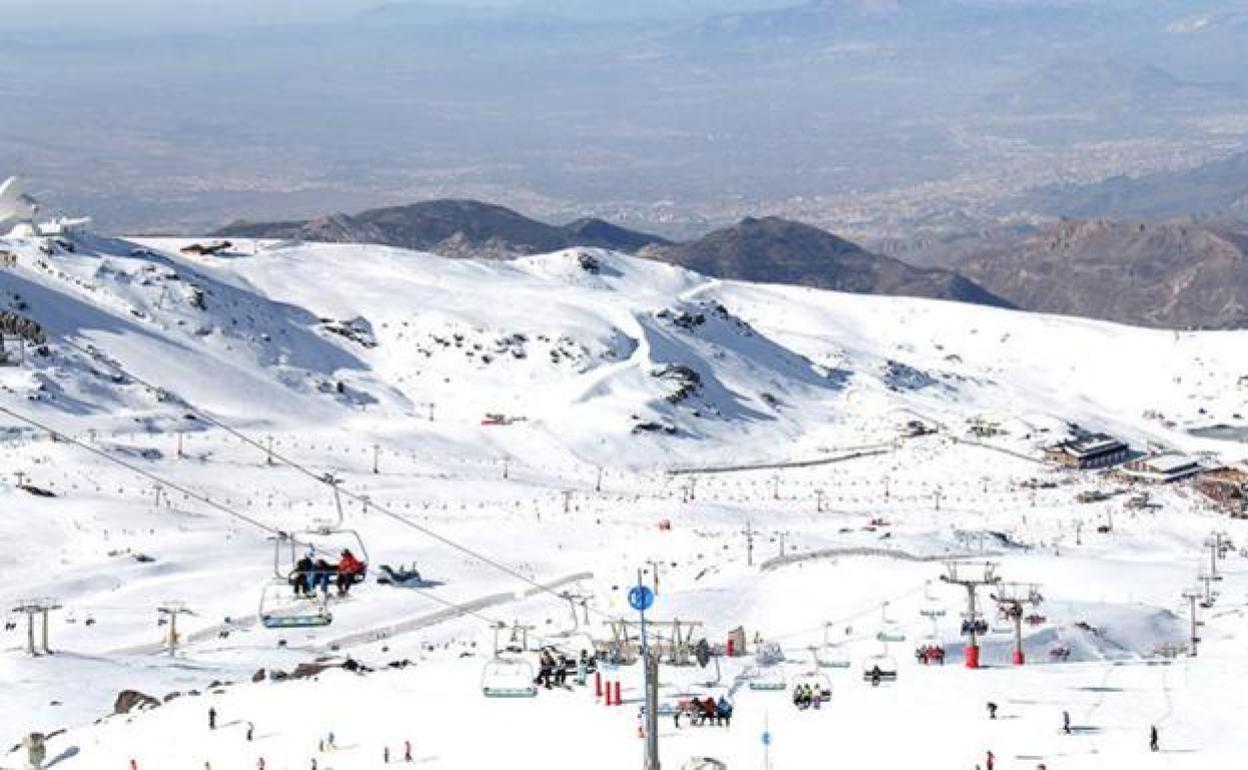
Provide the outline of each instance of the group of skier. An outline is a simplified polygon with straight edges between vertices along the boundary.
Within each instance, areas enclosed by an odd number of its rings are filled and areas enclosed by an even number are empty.
[[[345,596],[349,591],[351,586],[365,573],[367,565],[361,561],[348,549],[342,549],[338,564],[332,564],[323,558],[313,558],[314,552],[310,549],[303,557],[298,560],[290,577],[290,581],[297,595],[310,597],[318,590],[323,594],[327,594],[332,576],[339,596]]]
[[[673,717],[675,727],[679,728],[681,724],[681,715],[687,715],[691,724],[696,725],[709,725],[729,727],[733,713],[733,706],[724,695],[717,700],[709,695],[704,700],[700,700],[695,696],[686,701],[681,702],[674,712]]]
[[[534,683],[550,689],[554,686],[565,687],[570,670],[575,672],[575,680],[578,686],[585,686],[588,673],[595,669],[596,661],[586,650],[581,650],[574,663],[563,653],[548,647],[543,649],[539,655],[538,674]]]
[[[829,700],[832,692],[818,685],[804,684],[799,684],[794,687],[792,699],[793,704],[800,710],[811,708],[819,709],[821,704]]]

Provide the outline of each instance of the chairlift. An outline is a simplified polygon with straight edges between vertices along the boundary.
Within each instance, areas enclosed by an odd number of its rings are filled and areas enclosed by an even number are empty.
[[[773,692],[787,690],[788,684],[782,669],[779,665],[755,667],[749,675],[748,686],[750,690]]]
[[[269,629],[314,628],[329,625],[332,621],[332,615],[328,609],[325,597],[314,592],[306,595],[295,594],[287,579],[274,579],[267,583],[262,591],[258,614],[261,624]]]
[[[923,603],[920,609],[920,615],[925,618],[932,619],[943,617],[946,615],[946,610],[940,603],[938,599],[931,591],[931,581],[927,581],[925,585]]]
[[[906,640],[906,635],[904,630],[899,623],[889,618],[887,614],[888,602],[884,602],[881,607],[882,618],[881,627],[876,636],[877,640],[884,643],[903,642]]]
[[[537,696],[537,687],[535,683],[535,672],[532,663],[520,657],[499,656],[487,662],[483,669],[481,677],[481,693],[488,698],[528,698]]]
[[[874,686],[884,683],[891,683],[896,681],[898,676],[898,668],[895,659],[887,651],[866,658],[863,663],[862,673],[864,681]]]
[[[840,645],[831,644],[827,638],[826,627],[825,628],[825,642],[822,648],[823,652],[821,655],[820,648],[812,645],[810,649],[814,665],[817,669],[841,669],[850,668],[850,659],[844,654],[843,649]]]

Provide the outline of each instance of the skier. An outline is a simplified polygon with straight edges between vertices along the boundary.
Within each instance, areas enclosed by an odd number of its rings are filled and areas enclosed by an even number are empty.
[[[337,588],[340,596],[345,596],[349,591],[350,587],[356,580],[358,575],[362,574],[366,568],[365,564],[355,557],[349,549],[343,549],[337,569]]]
[[[585,687],[588,670],[588,659],[587,652],[582,648],[576,662],[576,681],[579,686]]]
[[[254,723],[248,722],[246,733],[246,741],[250,742],[254,739]]]
[[[1072,733],[1071,727],[1071,723],[1070,716],[1068,711],[1064,710],[1062,713],[1063,721],[1063,732],[1068,735]]]
[[[216,730],[217,713],[214,707],[210,707],[208,714],[209,726],[211,730]]]
[[[311,595],[314,565],[311,550],[297,561],[291,579],[296,595]]]
[[[404,742],[404,762],[413,762],[412,745],[409,739]]]
[[[383,760],[384,764],[390,764],[390,748],[386,745],[383,750]]]
[[[994,702],[987,702],[987,708],[990,720],[995,720],[997,716],[998,705]]]
[[[1159,732],[1155,724],[1150,727],[1150,736],[1149,740],[1150,744],[1150,749],[1153,753],[1159,751]]]
[[[995,756],[992,751],[988,751],[986,755],[986,759],[985,764],[986,770],[995,770]]]
[[[263,757],[260,757],[257,762],[257,770],[265,770],[266,765]]]

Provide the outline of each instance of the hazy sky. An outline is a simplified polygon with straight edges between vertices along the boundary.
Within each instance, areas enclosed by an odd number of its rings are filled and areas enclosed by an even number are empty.
[[[140,31],[198,27],[203,31],[228,26],[306,21],[317,22],[349,17],[387,2],[466,7],[528,8],[580,16],[673,15],[709,13],[796,4],[798,0],[590,0],[0,0],[5,16],[0,28],[51,25],[68,25],[95,28],[126,28]]]

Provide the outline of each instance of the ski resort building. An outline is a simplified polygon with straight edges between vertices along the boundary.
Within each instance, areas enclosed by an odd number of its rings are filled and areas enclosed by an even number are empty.
[[[1120,470],[1123,475],[1131,479],[1153,483],[1169,483],[1193,476],[1205,470],[1196,459],[1179,454],[1163,453],[1128,461]]]
[[[1113,467],[1128,460],[1130,456],[1130,448],[1126,443],[1102,433],[1095,433],[1082,436],[1064,441],[1045,449],[1046,458],[1064,467],[1084,469]]]
[[[1248,468],[1236,467],[1223,467],[1205,473],[1196,481],[1196,487],[1199,493],[1232,516],[1237,517],[1248,517]]]

